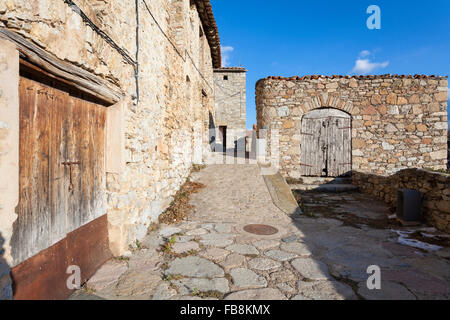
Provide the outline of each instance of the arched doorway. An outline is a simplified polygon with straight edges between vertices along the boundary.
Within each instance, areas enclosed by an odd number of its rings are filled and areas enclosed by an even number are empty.
[[[302,136],[301,143],[301,176],[318,176],[335,177],[348,174],[351,170],[351,115],[337,109],[327,108],[313,110],[302,117],[301,132]]]

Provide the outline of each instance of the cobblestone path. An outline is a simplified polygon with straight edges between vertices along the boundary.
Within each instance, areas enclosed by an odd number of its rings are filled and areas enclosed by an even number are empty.
[[[397,243],[398,234],[388,229],[376,229],[364,224],[350,225],[338,219],[326,217],[317,212],[313,218],[305,215],[289,216],[275,207],[257,165],[212,165],[192,175],[192,180],[203,183],[207,187],[192,196],[191,203],[195,208],[188,221],[172,226],[164,226],[148,235],[140,249],[134,250],[128,260],[113,259],[104,265],[88,283],[86,287],[73,295],[72,299],[227,299],[233,300],[250,299],[450,299],[450,263],[440,252],[429,252]],[[371,264],[381,267],[381,290],[368,290],[366,283],[368,278],[367,269]],[[275,227],[279,232],[267,236],[248,233],[243,228],[250,224],[262,224]],[[345,209],[340,214],[351,214],[352,200],[351,194],[322,195],[333,199],[338,203],[345,200]],[[376,208],[375,217],[384,205],[371,198],[366,198],[374,204],[363,207],[363,214],[370,217],[371,207]]]

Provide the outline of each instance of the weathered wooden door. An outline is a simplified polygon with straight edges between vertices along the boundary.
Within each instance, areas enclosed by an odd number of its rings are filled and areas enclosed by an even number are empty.
[[[306,176],[325,176],[334,177],[342,175],[351,171],[351,120],[350,116],[341,111],[333,109],[319,109],[311,112],[303,117],[302,121],[301,162],[301,175]]]
[[[326,175],[327,157],[326,150],[328,141],[327,140],[326,124],[324,119],[305,118],[302,122],[301,160],[301,174],[305,176],[321,176]]]
[[[327,175],[331,177],[335,177],[343,175],[351,171],[351,122],[349,118],[335,117],[329,117],[327,120],[327,134],[328,138],[327,153]]]
[[[105,131],[106,107],[73,96],[69,90],[63,90],[21,76],[19,88],[20,112],[19,203],[16,211],[18,215],[13,227],[12,250],[14,261],[22,263],[13,270],[20,298],[27,297],[44,298],[52,297],[52,286],[45,281],[61,281],[60,276],[65,274],[64,266],[77,265],[89,272],[108,256],[106,224],[88,235],[84,234],[75,240],[73,235],[90,223],[106,214],[105,197]],[[87,252],[90,245],[86,243],[86,238],[99,247],[93,258],[92,252]],[[32,279],[26,274],[34,272]],[[84,249],[79,247],[85,243]],[[86,257],[92,260],[86,262]]]

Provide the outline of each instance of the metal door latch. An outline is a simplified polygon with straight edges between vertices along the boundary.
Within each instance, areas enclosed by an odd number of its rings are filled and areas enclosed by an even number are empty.
[[[72,166],[75,165],[79,165],[82,163],[79,161],[69,161],[65,162],[60,163],[65,166],[69,166],[70,183],[69,184],[69,191],[70,193],[73,189],[72,174]]]

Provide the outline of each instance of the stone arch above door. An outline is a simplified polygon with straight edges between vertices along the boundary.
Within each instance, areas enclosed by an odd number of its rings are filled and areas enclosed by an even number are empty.
[[[343,111],[351,115],[355,114],[354,106],[352,101],[348,101],[342,100],[339,95],[333,95],[326,93],[324,93],[310,98],[301,106],[302,112],[307,113],[316,109],[327,108],[331,108]]]
[[[303,115],[303,119],[314,119],[326,117],[339,117],[344,118],[351,119],[351,115],[341,110],[332,108],[322,108],[318,109],[315,109]]]

